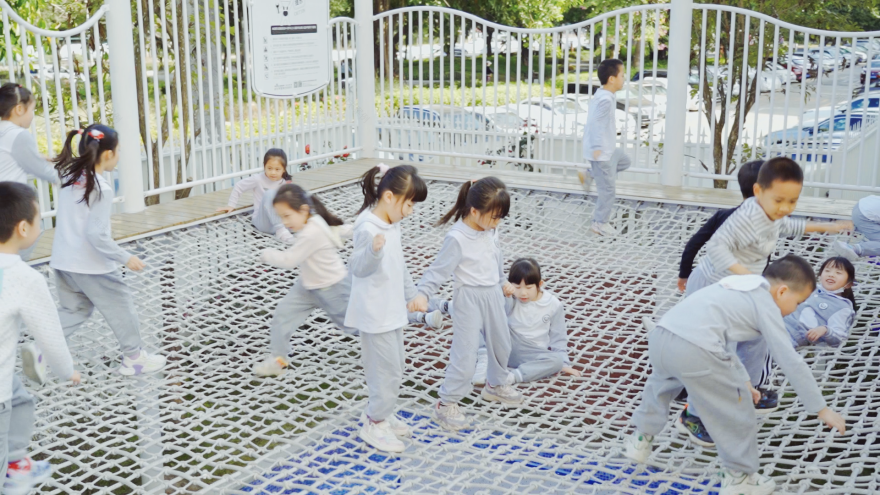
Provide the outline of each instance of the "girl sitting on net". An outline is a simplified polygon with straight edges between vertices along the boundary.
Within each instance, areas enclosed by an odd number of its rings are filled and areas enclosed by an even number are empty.
[[[252,225],[261,232],[274,235],[279,240],[288,244],[293,243],[293,236],[275,214],[272,196],[281,185],[291,180],[291,176],[287,173],[287,155],[282,149],[272,148],[263,156],[264,172],[239,181],[234,187],[226,207],[217,208],[218,212],[229,213],[237,207],[241,194],[247,191],[253,191],[253,200],[254,210],[252,218]]]

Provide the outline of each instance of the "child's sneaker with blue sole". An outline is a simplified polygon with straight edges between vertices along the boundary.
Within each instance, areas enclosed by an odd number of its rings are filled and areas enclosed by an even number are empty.
[[[685,408],[675,423],[676,429],[682,433],[687,435],[693,443],[705,447],[714,447],[715,443],[709,434],[699,417],[687,414],[687,408]]]

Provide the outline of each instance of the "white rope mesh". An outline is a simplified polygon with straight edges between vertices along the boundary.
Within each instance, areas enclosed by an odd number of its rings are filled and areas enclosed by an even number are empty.
[[[616,225],[626,227],[621,236],[608,240],[587,233],[594,197],[516,190],[511,215],[503,224],[503,245],[508,263],[517,256],[535,256],[542,265],[546,282],[567,306],[571,356],[584,378],[558,376],[522,387],[529,401],[524,408],[505,409],[482,402],[476,391],[465,402],[465,410],[477,416],[476,430],[455,434],[439,429],[429,418],[448,355],[452,327],[439,331],[411,328],[406,331],[407,369],[399,407],[416,432],[403,455],[388,458],[355,438],[366,395],[359,359],[359,342],[343,336],[317,311],[292,339],[292,369],[280,379],[256,379],[250,372],[253,363],[268,353],[268,324],[276,304],[298,275],[257,263],[258,251],[279,244],[251,228],[245,214],[136,241],[127,246],[149,264],[143,274],[125,274],[135,294],[145,341],[170,357],[165,375],[134,379],[118,376],[118,344],[101,316],[93,317],[71,341],[71,349],[86,382],[76,389],[53,382],[34,392],[40,401],[32,455],[53,461],[57,474],[43,489],[50,493],[564,493],[705,493],[719,467],[715,451],[688,443],[669,426],[655,442],[654,468],[637,467],[620,458],[621,443],[649,370],[641,318],[673,300],[678,261],[684,241],[712,213],[691,207],[631,201],[618,203]],[[762,467],[788,493],[878,493],[880,485],[874,462],[880,453],[876,408],[878,363],[874,332],[869,329],[880,304],[876,264],[857,263],[859,313],[855,329],[844,348],[819,351],[807,357],[831,407],[844,413],[851,433],[843,437],[830,435],[814,416],[808,416],[783,375],[776,375],[782,409],[761,420],[759,443]],[[405,252],[417,281],[440,247],[445,230],[430,227],[454,201],[458,185],[434,181],[428,198],[403,225]],[[355,185],[320,193],[330,209],[351,219],[362,198]],[[779,255],[790,250],[820,264],[829,240],[816,234],[809,240],[780,243]]]

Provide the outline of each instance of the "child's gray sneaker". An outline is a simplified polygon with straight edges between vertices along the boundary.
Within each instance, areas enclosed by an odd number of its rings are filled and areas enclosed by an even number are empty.
[[[433,418],[438,425],[448,430],[457,431],[466,428],[470,426],[470,419],[460,409],[457,403],[446,405],[438,401],[434,408]]]
[[[755,473],[748,475],[742,472],[727,469],[723,469],[720,474],[721,478],[721,486],[720,495],[770,495],[774,492],[776,484],[772,479],[759,473]]]
[[[481,395],[484,400],[491,401],[500,402],[505,405],[515,406],[521,404],[524,399],[523,394],[516,389],[513,385],[503,384],[494,387],[487,383],[482,390]]]

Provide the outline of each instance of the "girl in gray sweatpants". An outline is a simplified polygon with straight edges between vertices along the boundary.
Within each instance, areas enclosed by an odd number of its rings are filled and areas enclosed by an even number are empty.
[[[447,234],[441,249],[433,263],[425,272],[418,288],[419,296],[410,306],[410,310],[426,310],[429,298],[454,274],[453,315],[453,339],[445,380],[439,391],[440,399],[434,408],[434,418],[440,426],[452,430],[458,430],[469,426],[471,420],[458,409],[458,402],[472,390],[471,378],[474,374],[480,337],[484,338],[488,356],[488,378],[481,394],[484,399],[517,406],[524,398],[512,385],[513,377],[507,369],[511,346],[504,297],[512,292],[512,286],[503,280],[503,256],[499,245],[496,228],[509,211],[510,199],[504,183],[497,178],[488,177],[477,181],[468,181],[461,187],[455,206],[437,223],[441,226],[454,218],[456,222]]]

